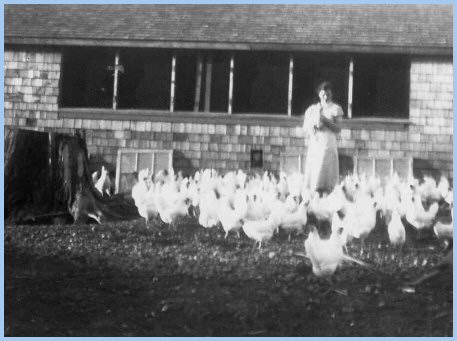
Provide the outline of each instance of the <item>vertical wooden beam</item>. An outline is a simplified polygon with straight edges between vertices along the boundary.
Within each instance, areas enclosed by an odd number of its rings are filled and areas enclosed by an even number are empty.
[[[150,170],[151,169],[150,173],[154,175],[156,173],[155,166],[155,154],[153,151],[152,155],[152,159],[151,162],[152,162],[151,166]]]
[[[292,55],[290,56],[289,65],[289,74],[288,93],[288,107],[287,111],[289,117],[290,116],[292,115],[292,103],[293,83],[293,78],[294,60]]]
[[[121,149],[118,149],[117,156],[116,169],[115,188],[115,192],[116,194],[119,193],[120,187],[120,182],[121,164],[122,153]]]
[[[228,114],[232,114],[233,94],[234,73],[234,55],[232,52],[230,59],[230,67],[229,86],[229,91],[228,110]]]
[[[352,57],[351,56],[349,63],[349,71],[348,90],[348,109],[347,107],[348,118],[352,118],[352,114],[353,94],[353,80],[354,66],[354,62]]]
[[[206,74],[205,95],[205,106],[204,111],[209,113],[210,109],[211,91],[212,71],[212,55],[209,55],[207,60],[206,67]]]
[[[194,106],[194,111],[197,112],[199,111],[200,103],[201,88],[202,72],[202,56],[199,52],[197,60],[196,83],[195,95]]]
[[[137,172],[141,171],[138,169],[139,163],[139,153],[137,152],[135,152],[135,171]]]
[[[48,190],[47,194],[49,195],[48,199],[51,204],[50,208],[54,213],[56,211],[55,190],[55,171],[57,168],[56,159],[54,155],[55,145],[55,138],[54,133],[48,132],[48,165],[49,169],[48,174]]]
[[[376,158],[373,158],[372,167],[372,176],[375,177],[376,175]]]
[[[391,179],[394,173],[394,158],[390,158],[390,175]]]
[[[172,68],[171,73],[172,71],[171,78],[171,85],[170,104],[170,112],[174,112],[175,100],[175,89],[176,83],[175,85],[176,79],[176,53],[173,53],[172,60]]]
[[[118,85],[119,65],[120,55],[119,51],[117,51],[115,52],[114,71],[114,76],[113,95],[113,109],[116,110],[118,106]]]

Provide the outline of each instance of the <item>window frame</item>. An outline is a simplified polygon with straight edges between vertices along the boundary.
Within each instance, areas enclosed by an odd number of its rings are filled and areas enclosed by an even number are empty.
[[[303,52],[281,52],[281,56],[288,55],[288,75],[283,77],[287,80],[287,84],[285,104],[286,112],[275,112],[267,113],[245,112],[233,113],[233,101],[235,81],[234,76],[237,65],[236,51],[223,50],[222,53],[227,55],[228,67],[228,78],[227,109],[223,111],[211,111],[211,92],[212,82],[211,73],[213,53],[221,53],[217,50],[205,50],[191,49],[191,53],[196,55],[196,73],[194,83],[195,92],[192,96],[194,100],[191,110],[176,110],[176,67],[177,59],[184,50],[176,49],[167,49],[171,54],[170,97],[170,104],[168,109],[138,108],[118,109],[119,73],[122,68],[122,54],[127,48],[114,50],[113,71],[113,103],[111,110],[122,115],[122,113],[131,115],[132,112],[169,114],[174,113],[206,115],[233,115],[237,116],[244,115],[261,118],[263,116],[294,117],[301,117],[304,113],[293,112],[294,88],[294,81],[297,77],[296,71],[298,55],[307,55]],[[335,54],[330,58],[344,58],[347,63],[347,95],[347,106],[343,107],[345,114],[345,120],[363,120],[367,119],[375,122],[396,121],[402,124],[409,120],[410,116],[409,100],[410,94],[406,94],[408,101],[405,115],[396,118],[395,114],[381,116],[374,116],[354,115],[353,105],[354,101],[354,71],[357,67],[356,58],[364,54],[346,53]],[[81,112],[92,108],[86,107],[68,107],[60,105],[59,112]],[[406,67],[411,66],[411,58],[404,54],[399,56],[408,62]],[[404,80],[411,84],[409,69],[405,76],[410,78]],[[72,47],[64,51],[64,58],[66,53],[70,52],[76,48]],[[278,51],[261,51],[265,53],[278,53]],[[112,47],[105,47],[106,51],[113,51]],[[65,78],[65,71],[61,75]],[[62,78],[61,84],[66,80]],[[64,87],[60,85],[61,92]],[[329,55],[327,51],[322,53]]]
[[[117,152],[116,170],[115,187],[115,194],[119,193],[120,189],[120,183],[122,172],[122,154],[135,154],[135,165],[133,173],[138,172],[142,169],[138,169],[138,154],[152,154],[151,163],[151,167],[148,168],[153,175],[160,169],[155,169],[155,158],[156,154],[168,154],[168,164],[167,169],[170,173],[173,169],[173,150],[165,149],[129,148],[120,148]]]

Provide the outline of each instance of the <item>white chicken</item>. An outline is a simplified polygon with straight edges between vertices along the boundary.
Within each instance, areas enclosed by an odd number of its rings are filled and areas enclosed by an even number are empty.
[[[181,219],[189,215],[189,209],[191,201],[187,192],[179,192],[176,180],[173,174],[170,174],[159,182],[155,184],[156,188],[154,192],[155,194],[155,202],[160,218],[164,223],[168,224],[174,229],[180,218]]]
[[[401,219],[398,209],[393,209],[391,215],[391,219],[387,227],[390,244],[395,247],[399,247],[401,251],[401,249],[404,244],[406,240],[406,231]]]
[[[267,242],[273,237],[274,233],[278,226],[278,219],[277,215],[273,212],[267,219],[249,220],[245,220],[243,224],[242,228],[245,234],[251,239],[255,240],[256,244],[259,243],[259,250],[261,247],[263,242]]]
[[[441,193],[434,178],[430,176],[426,175],[423,178],[423,182],[417,186],[415,186],[416,190],[416,191],[420,196],[421,200],[426,203],[434,201],[439,201],[441,198]]]
[[[440,179],[440,180],[437,186],[439,192],[442,198],[446,200],[447,196],[448,198],[449,193],[451,190],[450,185],[448,180],[445,176],[441,176]]]
[[[237,183],[239,187],[239,188],[244,189],[246,184],[247,176],[247,174],[241,170],[238,170],[236,175]]]
[[[149,175],[149,169],[143,169],[138,172],[138,182],[133,186],[131,195],[134,200],[136,205],[143,200],[145,196],[149,189],[149,185],[150,185],[148,181]]]
[[[200,225],[206,228],[210,228],[218,226],[220,222],[217,208],[218,206],[218,198],[215,189],[208,189],[200,193],[200,199],[199,208],[200,212],[199,217],[199,221],[198,219]]]
[[[143,201],[137,204],[139,214],[145,219],[145,224],[147,228],[149,221],[157,219],[159,215],[159,212],[157,204],[157,200],[156,198],[157,194],[155,190],[155,185],[151,184],[148,191],[144,197]]]
[[[155,202],[161,220],[168,225],[174,229],[179,220],[189,214],[189,207],[191,202],[190,198],[182,195],[178,192],[173,193],[169,188],[164,192],[159,188],[155,193],[157,194]],[[157,186],[161,186],[158,183]]]
[[[454,227],[453,222],[453,205],[451,205],[451,211],[450,209],[451,216],[452,218],[450,222],[446,223],[439,221],[437,221],[433,228],[434,232],[438,239],[442,239],[448,241],[453,240],[453,231]]]
[[[309,234],[304,243],[306,255],[312,264],[312,271],[317,277],[329,279],[332,276],[343,259],[343,246],[339,237],[338,233],[332,233],[329,239],[321,239],[315,226],[311,224]]]
[[[314,216],[320,222],[327,222],[331,224],[333,216],[336,211],[340,210],[343,205],[343,201],[340,190],[336,188],[328,195],[324,195],[321,198],[317,192],[314,193],[308,206],[308,212]]]
[[[111,196],[111,179],[110,179],[108,170],[103,166],[102,167],[100,173],[100,177],[98,178],[97,179],[95,183],[95,187],[101,195],[104,195]],[[93,179],[95,179],[94,174],[92,174]]]
[[[292,233],[303,233],[308,220],[307,215],[307,202],[302,201],[294,212],[290,212],[286,210],[284,212],[280,217],[279,228],[285,231],[288,235],[289,242],[290,241]]]
[[[350,237],[361,240],[362,252],[365,245],[365,240],[372,230],[375,228],[377,215],[376,202],[368,195],[367,195],[361,193],[356,196],[356,202],[346,202],[343,209],[344,215],[343,222],[344,220],[344,228]]]
[[[243,218],[240,213],[231,206],[227,197],[221,197],[218,201],[217,206],[217,210],[218,218],[225,232],[225,239],[228,235],[232,231],[237,233],[238,237],[240,237],[240,233],[239,233],[243,223]]]
[[[138,172],[138,182],[133,186],[131,194],[140,215],[145,219],[145,224],[147,228],[148,222],[158,216],[158,209],[156,203],[156,195],[154,185],[150,180],[149,169],[144,169]]]
[[[434,224],[436,215],[438,211],[439,207],[437,202],[432,203],[427,211],[424,208],[422,203],[421,196],[418,192],[411,198],[406,198],[407,209],[406,214],[406,221],[417,229],[421,229],[430,228]]]
[[[351,261],[363,266],[367,266],[369,265],[348,255],[344,254],[340,236],[339,235],[342,230],[337,231],[336,233],[332,232],[329,239],[321,239],[315,226],[311,225],[309,234],[304,244],[305,245],[306,257],[309,258],[312,264],[312,272],[318,277],[327,279],[331,282],[331,277],[334,273],[339,265],[344,261]]]

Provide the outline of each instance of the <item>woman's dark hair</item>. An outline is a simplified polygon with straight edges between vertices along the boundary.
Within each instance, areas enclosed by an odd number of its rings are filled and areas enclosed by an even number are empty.
[[[332,83],[328,81],[323,81],[325,82],[321,82],[316,88],[316,92],[319,96],[320,91],[325,90],[325,91],[329,90],[333,92],[333,87]]]

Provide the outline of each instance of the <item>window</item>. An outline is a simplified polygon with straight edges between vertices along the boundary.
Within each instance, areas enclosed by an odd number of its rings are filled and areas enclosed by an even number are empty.
[[[294,56],[294,67],[292,113],[295,115],[302,115],[307,108],[312,104],[318,102],[319,99],[316,93],[316,88],[322,81],[330,81],[333,85],[334,89],[333,94],[333,98],[336,103],[340,104],[346,116],[348,97],[349,58],[339,55],[310,53],[311,54],[298,54]]]
[[[280,164],[280,171],[285,173],[289,175],[296,173],[302,173],[304,169],[304,165],[305,157],[306,153],[292,152],[283,152],[285,153],[281,153]]]
[[[130,50],[123,50],[120,54],[120,63],[122,66],[119,73],[118,100],[118,109],[143,109],[168,110],[170,105],[171,65],[171,51],[161,50],[132,49]]]
[[[412,173],[412,158],[378,158],[358,157],[354,157],[354,173],[359,174],[365,174],[369,176],[375,175],[380,177],[383,181],[392,177],[394,173],[398,174],[401,179],[406,179],[408,175]]]
[[[287,113],[289,65],[289,59],[287,54],[282,54],[271,52],[240,52],[235,54],[234,79],[233,108],[233,113]]]
[[[161,170],[166,169],[170,171],[172,170],[172,150],[161,150],[139,149],[119,149],[118,152],[116,172],[116,193],[123,192],[129,192],[137,181],[137,176],[139,171],[147,168],[154,174]]]
[[[113,74],[114,52],[106,49],[98,48],[73,48],[66,51],[63,60],[63,76],[61,100],[61,105],[65,107],[86,107],[111,108],[113,99]]]
[[[215,112],[227,112],[228,108],[229,89],[230,71],[230,53],[225,51],[221,52],[215,52],[211,54],[211,77],[209,78],[211,83],[210,88],[210,111]]]
[[[312,104],[319,100],[315,91],[318,84],[325,80],[332,82],[334,87],[333,98],[342,107],[346,117],[376,117],[409,118],[409,81],[410,59],[406,56],[394,55],[355,54],[306,52],[248,51],[126,48],[117,51],[107,48],[74,48],[66,49],[63,60],[63,73],[61,103],[62,107],[91,108],[140,109],[170,111],[231,113],[238,114],[289,114],[300,116]],[[120,65],[114,67],[116,59]],[[233,72],[230,66],[233,60]]]
[[[362,56],[356,56],[354,60],[353,117],[386,117],[407,118],[409,110],[409,76],[410,62],[405,57],[399,56],[387,56],[366,55]]]
[[[197,54],[192,51],[180,51],[176,56],[176,68],[175,103],[175,111],[193,111],[194,109],[196,87],[197,65]]]

